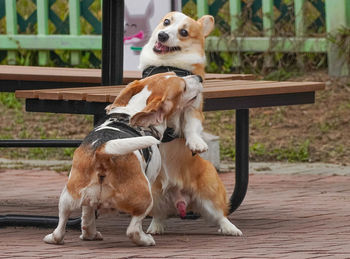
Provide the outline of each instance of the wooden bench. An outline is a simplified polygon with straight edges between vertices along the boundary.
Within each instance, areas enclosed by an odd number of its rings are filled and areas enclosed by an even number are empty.
[[[89,91],[93,90],[95,86],[101,85],[101,80],[102,76],[101,69],[62,68],[54,67],[20,66],[16,66],[0,65],[0,92],[13,92],[17,90],[30,89],[43,89],[60,87],[61,88],[77,86],[89,88]],[[77,140],[0,140],[0,147],[77,147],[81,141]],[[206,80],[223,79],[241,79],[253,79],[254,75],[235,74],[231,75],[225,74],[206,74]],[[141,71],[123,71],[123,85],[141,77]],[[94,121],[98,120],[97,116]]]

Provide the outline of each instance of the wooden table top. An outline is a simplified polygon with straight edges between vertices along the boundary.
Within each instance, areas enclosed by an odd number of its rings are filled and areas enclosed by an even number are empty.
[[[94,83],[101,84],[101,69],[68,68],[50,67],[28,66],[20,66],[0,65],[0,80],[8,80],[35,81],[60,82]],[[234,80],[238,79],[242,80],[247,79],[253,79],[256,77],[251,74],[219,74],[208,73],[206,76],[206,80],[219,79],[230,79]],[[123,78],[123,84],[126,84],[136,79],[141,78],[141,71],[124,71]]]
[[[325,84],[321,82],[285,82],[267,81],[245,80],[229,80],[227,79],[215,79],[205,81],[203,94],[205,99],[238,97],[243,96],[250,96],[273,95],[295,93],[313,92],[325,89]],[[93,87],[71,88],[32,90],[24,90],[16,91],[16,97],[19,98],[49,100],[72,100],[94,102],[113,102],[116,97],[125,86],[126,85],[118,85],[114,86],[101,86]]]

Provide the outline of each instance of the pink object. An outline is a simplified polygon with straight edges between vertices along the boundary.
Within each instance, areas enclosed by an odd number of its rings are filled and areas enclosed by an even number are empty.
[[[130,40],[134,38],[136,38],[143,39],[144,37],[144,33],[142,30],[140,31],[136,34],[135,35],[129,36],[124,37],[123,42],[127,41],[125,40]]]
[[[179,214],[181,218],[185,218],[186,214],[186,203],[184,201],[180,201],[176,203],[176,206]]]

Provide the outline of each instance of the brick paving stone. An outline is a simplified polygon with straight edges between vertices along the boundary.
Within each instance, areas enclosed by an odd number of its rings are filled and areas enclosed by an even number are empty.
[[[79,238],[79,230],[67,229],[65,244],[61,246],[48,245],[42,242],[42,238],[53,230],[49,229],[26,227],[12,227],[0,228],[0,258],[127,258],[293,258],[350,258],[350,176],[306,174],[284,174],[282,170],[280,174],[251,174],[249,187],[246,199],[239,209],[228,218],[243,231],[244,237],[234,237],[222,236],[217,233],[217,228],[201,219],[195,220],[168,219],[166,235],[155,235],[156,247],[138,247],[131,243],[125,234],[130,218],[125,214],[105,216],[98,219],[97,226],[104,236],[104,241],[83,242]],[[57,215],[58,198],[67,178],[66,173],[60,173],[44,170],[7,170],[0,170],[0,214],[13,213],[21,213],[43,215]],[[219,174],[230,194],[234,188],[234,173]],[[144,221],[144,230],[150,224],[150,218]],[[81,214],[78,210],[72,214],[74,218]]]

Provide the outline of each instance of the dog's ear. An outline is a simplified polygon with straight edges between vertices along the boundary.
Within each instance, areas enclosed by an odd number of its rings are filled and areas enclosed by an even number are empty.
[[[154,14],[154,2],[152,1],[150,1],[149,5],[148,5],[145,13],[145,17],[151,18]]]
[[[130,120],[131,125],[139,126],[148,127],[152,125],[157,125],[163,123],[164,119],[169,112],[170,112],[173,107],[173,103],[169,100],[167,100],[164,98],[159,97],[155,97],[152,101],[150,101],[144,109],[140,112],[135,114]]]
[[[209,15],[205,15],[203,16],[196,21],[202,26],[202,30],[204,35],[204,37],[206,37],[211,33],[214,28],[215,21],[213,16]]]
[[[111,110],[116,107],[125,106],[127,105],[131,98],[132,97],[141,91],[145,85],[141,81],[137,80],[134,81],[130,83],[121,91],[112,104],[108,105],[105,109],[107,112],[107,113]]]

